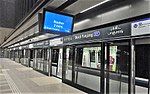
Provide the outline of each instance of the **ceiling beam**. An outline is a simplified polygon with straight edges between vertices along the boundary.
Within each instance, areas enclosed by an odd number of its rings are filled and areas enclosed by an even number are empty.
[[[67,7],[71,5],[77,1],[79,0],[68,0],[68,1],[64,3],[60,6],[56,8],[56,10],[61,11],[65,9]]]

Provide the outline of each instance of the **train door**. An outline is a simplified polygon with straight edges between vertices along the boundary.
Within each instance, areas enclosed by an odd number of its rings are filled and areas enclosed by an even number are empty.
[[[43,68],[42,57],[43,52],[42,49],[35,49],[37,50],[36,54],[37,52],[36,59],[36,69],[41,70],[42,72]]]
[[[15,61],[15,51],[14,49],[12,54],[13,58],[13,61]]]
[[[102,49],[103,51],[101,43],[94,43],[92,44],[88,44],[76,45],[75,48],[75,58],[74,69],[73,69],[75,72],[75,84],[79,85],[85,88],[88,88],[88,90],[95,91],[100,93],[101,89],[100,88],[101,80],[103,75],[101,73],[101,67],[103,63],[102,62]],[[71,51],[70,51],[71,53],[73,52]]]
[[[33,59],[35,54],[33,49],[28,50],[30,51],[29,55],[30,53],[29,58],[30,56],[29,61],[29,67],[32,67],[33,69]]]
[[[63,52],[63,48],[56,48],[52,49],[52,56],[51,54],[52,58],[51,56],[51,63],[52,61],[51,66],[51,71],[52,75],[57,77],[62,78],[62,60]]]
[[[43,71],[47,73],[49,72],[48,68],[49,69],[48,65],[49,67],[49,62],[48,64],[49,60],[48,61],[49,57],[49,52],[48,48],[43,48]]]
[[[19,51],[17,50],[14,51],[15,53],[14,52],[15,56],[15,60],[18,64],[19,62]]]
[[[23,55],[22,50],[19,50],[19,63],[21,63],[21,60]]]
[[[10,50],[10,59],[12,59],[12,50]]]
[[[24,65],[29,66],[29,57],[30,53],[29,49],[24,49]]]
[[[150,80],[150,38],[146,38],[148,39],[136,39],[135,42],[135,47],[134,45],[135,51],[135,94],[150,94],[149,90],[150,86],[149,82]]]
[[[24,57],[25,57],[24,53],[24,49],[22,49],[20,53],[21,53],[20,61],[22,65],[24,62]]]
[[[105,63],[104,67],[105,77],[106,77],[105,80],[105,84],[103,88],[102,86],[102,91],[104,87],[105,89],[105,94],[128,94],[126,93],[130,94],[130,86],[129,82],[130,82],[129,80],[130,76],[129,78],[130,72],[130,42],[128,41],[117,41],[115,42],[111,42],[105,43],[105,51],[103,52],[105,55],[104,61]],[[104,91],[101,92],[104,93]]]
[[[13,60],[15,60],[14,50],[11,50],[11,60],[15,61]]]

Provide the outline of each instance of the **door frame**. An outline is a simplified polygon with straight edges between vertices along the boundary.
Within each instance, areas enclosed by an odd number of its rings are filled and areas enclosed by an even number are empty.
[[[132,85],[134,84],[132,84],[134,79],[132,78],[134,78],[132,72],[130,71],[133,71],[133,66],[134,68],[133,63],[134,58],[130,57],[134,55],[131,54],[135,51],[132,50],[132,46],[130,45],[132,45],[132,41],[130,39],[126,39],[124,40],[119,40],[105,41],[101,43],[105,43],[101,46],[104,46],[102,48],[107,52],[103,52],[104,54],[106,53],[107,54],[106,57],[107,61],[106,64],[106,70],[104,70],[106,73],[107,74],[104,73],[103,79],[102,79],[100,83],[101,83],[102,87],[101,86],[101,90],[102,88],[101,93],[104,94],[105,92],[104,88],[105,90],[105,86],[106,88],[106,94],[110,94],[109,91],[109,82],[110,78],[109,71],[109,63],[110,49],[110,43],[108,42],[115,42],[113,43],[118,42],[116,43],[127,42],[128,43],[129,51],[129,59],[128,74],[128,84],[127,82],[128,86],[128,94],[131,94],[131,88],[133,90],[135,89],[130,86]],[[105,55],[101,58],[103,58],[105,60]],[[102,83],[103,80],[105,84],[106,83],[106,85]],[[102,66],[103,68],[103,70],[105,66]],[[104,64],[106,62],[104,61],[103,61]],[[106,51],[105,48],[104,47],[106,47]],[[106,76],[106,81],[105,79]]]
[[[57,76],[58,67],[58,63],[57,61],[56,71],[56,75],[53,75],[52,72],[52,65],[53,67],[52,63],[53,49],[59,49],[59,51],[62,47],[62,56],[63,54],[63,47],[61,46],[52,46],[48,49],[50,49],[50,54],[49,67],[50,67],[49,70],[49,75],[52,76],[56,77],[60,79],[63,79]],[[63,65],[63,55],[62,57],[62,67]],[[59,55],[59,54],[58,53],[58,55]],[[59,59],[59,56],[58,57]],[[62,68],[62,70],[63,70],[63,69]]]
[[[63,70],[62,75],[62,81],[65,82],[66,81],[72,84],[75,83],[75,68],[74,63],[75,65],[76,59],[75,60],[76,56],[75,53],[76,55],[75,51],[75,47],[72,45],[70,46],[64,46],[63,49],[63,62],[62,66],[63,64],[62,68],[62,72]],[[72,61],[72,80],[71,81],[66,79],[65,80],[66,73],[65,75],[66,70],[65,69],[66,59],[65,55],[66,57],[66,52],[67,48],[73,48],[73,52]]]
[[[133,69],[132,73],[133,72],[132,74],[133,78],[132,76],[133,80],[132,78],[133,83],[132,81],[131,86],[132,86],[131,91],[134,93],[132,94],[136,94],[136,86],[135,88],[136,84],[135,81],[136,83],[136,79],[134,78],[136,78],[135,73],[136,72],[135,67],[136,62],[135,61],[136,51],[135,53],[136,46],[135,48],[136,44],[137,46],[136,41],[142,41],[142,42],[138,44],[140,45],[144,45],[145,43],[144,44],[143,41],[144,40],[144,43],[146,39],[149,39],[147,40],[148,42],[150,40],[150,36],[139,36],[137,37],[133,37],[131,40],[132,44],[131,42],[132,46],[131,47],[133,51],[132,55],[134,56],[130,56],[133,58],[132,64],[133,62],[132,66],[133,65],[132,69]],[[148,85],[147,89],[148,89],[146,94],[150,94],[150,62],[149,64],[149,69],[148,67],[149,71],[149,75],[148,78],[149,76],[148,81]],[[147,43],[150,44],[149,42]],[[141,43],[142,43],[143,44],[141,44]]]

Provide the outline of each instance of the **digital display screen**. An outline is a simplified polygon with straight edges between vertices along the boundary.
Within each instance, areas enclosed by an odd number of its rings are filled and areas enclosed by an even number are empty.
[[[74,17],[65,15],[52,12],[46,11],[45,10],[44,25],[43,27],[45,32],[50,31],[58,33],[60,32],[61,33],[71,33],[72,32],[73,22],[73,18]]]

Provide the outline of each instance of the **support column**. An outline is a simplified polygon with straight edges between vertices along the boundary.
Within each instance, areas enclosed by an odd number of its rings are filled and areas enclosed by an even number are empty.
[[[101,46],[101,67],[100,71],[101,69],[100,74],[101,79],[100,82],[100,93],[103,94],[104,94],[105,80],[104,74],[105,60],[105,43],[102,43]]]
[[[129,86],[128,93],[129,94],[135,94],[135,50],[134,41],[132,38],[130,41],[130,45],[131,49],[130,47],[131,51],[130,58],[131,64],[128,65],[130,65],[129,72],[130,70],[129,79],[129,83],[128,88]]]

